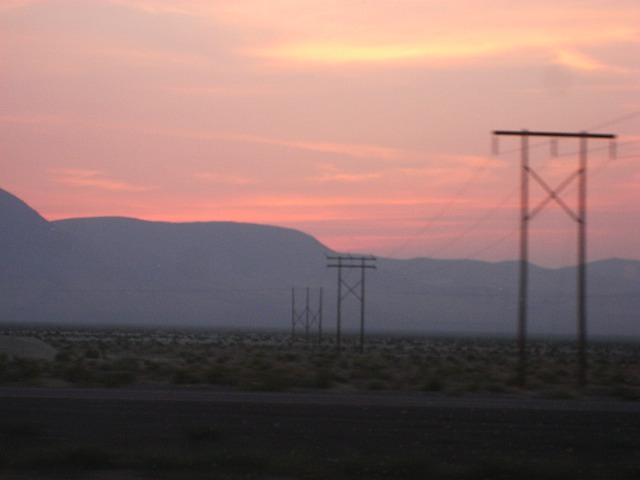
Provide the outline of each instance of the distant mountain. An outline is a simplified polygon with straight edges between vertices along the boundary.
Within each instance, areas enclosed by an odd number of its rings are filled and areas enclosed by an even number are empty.
[[[324,288],[324,330],[330,332],[335,329],[337,270],[327,268],[326,254],[336,254],[311,236],[295,230],[271,226],[228,222],[182,223],[153,222],[113,217],[74,219],[49,222],[16,197],[0,189],[0,323],[56,323],[91,325],[128,325],[290,328],[292,288],[296,288],[296,310],[303,309],[306,287],[311,287],[311,309],[318,309],[318,287]],[[439,260],[424,258],[405,260],[378,258],[377,269],[366,271],[366,325],[368,330],[475,333],[514,333],[516,329],[518,262],[491,263],[468,260]],[[640,336],[640,261],[615,259],[592,262],[588,267],[588,330],[590,334]],[[576,320],[576,268],[550,269],[530,266],[529,332],[540,334],[574,334]],[[351,294],[343,301],[343,329],[356,330],[359,325],[359,300]],[[349,286],[358,285],[360,270],[344,270],[344,281]]]
[[[54,231],[52,225],[21,200],[0,188],[0,276],[18,281],[22,279],[29,278],[32,272],[43,273],[49,261],[55,254],[55,250],[62,245]]]

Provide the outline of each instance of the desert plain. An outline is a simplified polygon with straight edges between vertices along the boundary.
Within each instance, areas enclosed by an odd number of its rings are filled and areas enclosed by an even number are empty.
[[[576,349],[572,339],[531,339],[527,346],[527,383],[522,385],[517,374],[518,349],[514,339],[370,334],[361,350],[357,335],[344,335],[339,351],[333,336],[287,332],[162,329],[128,329],[28,328],[5,328],[3,337],[32,345],[20,355],[6,351],[0,357],[0,472],[8,479],[59,478],[416,478],[469,479],[638,478],[640,464],[640,348],[634,340],[592,340],[588,347],[588,384],[583,387],[576,386]]]

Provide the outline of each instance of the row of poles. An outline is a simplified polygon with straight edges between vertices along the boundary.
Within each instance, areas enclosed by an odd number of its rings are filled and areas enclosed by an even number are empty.
[[[341,256],[327,256],[327,268],[336,268],[338,273],[337,287],[336,347],[340,353],[342,341],[341,337],[342,323],[342,304],[344,299],[349,296],[354,296],[360,303],[360,322],[359,345],[360,352],[364,350],[365,315],[365,283],[367,270],[376,268],[375,262],[377,258],[370,256],[339,255]],[[299,310],[296,304],[296,290],[292,287],[291,312],[291,340],[295,340],[296,326],[303,326],[305,333],[305,341],[309,343],[309,331],[316,325],[318,329],[318,341],[322,342],[322,315],[323,289],[319,288],[318,299],[318,307],[312,308],[310,304],[310,289],[306,287],[305,306]],[[355,283],[348,281],[342,269],[360,269],[360,278]]]
[[[577,224],[578,229],[577,256],[577,367],[577,384],[581,387],[586,384],[587,359],[586,348],[586,243],[587,139],[616,139],[614,134],[598,134],[583,132],[578,133],[496,130],[493,136],[517,136],[521,138],[521,169],[520,184],[521,188],[520,213],[520,263],[518,310],[518,361],[517,370],[519,383],[525,387],[527,383],[527,358],[526,354],[529,246],[529,223],[548,203],[555,201]],[[552,188],[529,163],[529,137],[546,137],[552,139],[552,150],[555,150],[556,139],[560,137],[569,138],[578,138],[580,143],[579,149],[578,168],[556,187]],[[362,352],[364,348],[365,300],[365,270],[376,268],[374,256],[327,256],[328,268],[338,268],[336,344],[339,353],[341,348],[342,301],[349,295],[355,296],[360,302],[360,328],[359,347]],[[322,341],[322,289],[319,290],[319,304],[316,310],[310,308],[309,288],[306,288],[306,306],[298,312],[295,301],[295,289],[292,289],[292,342],[295,337],[296,325],[304,326],[306,342],[309,342],[309,331],[314,325],[318,327],[318,341]],[[529,206],[529,187],[530,179],[534,180],[548,194],[534,209]],[[576,179],[578,183],[577,209],[571,209],[559,194]],[[351,284],[346,282],[342,269],[361,269],[360,281]],[[497,154],[497,144],[493,146]]]

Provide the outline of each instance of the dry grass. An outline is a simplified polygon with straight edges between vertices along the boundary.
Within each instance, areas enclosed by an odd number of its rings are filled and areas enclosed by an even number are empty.
[[[529,382],[526,390],[518,388],[515,379],[517,352],[513,339],[459,338],[415,336],[369,335],[364,353],[359,351],[355,338],[345,337],[339,356],[332,337],[319,344],[315,339],[307,343],[299,338],[292,342],[290,334],[281,332],[246,332],[152,329],[114,329],[6,328],[3,334],[37,338],[56,348],[58,353],[54,360],[9,358],[0,355],[0,384],[60,386],[76,385],[117,387],[135,384],[139,385],[219,387],[240,389],[277,391],[303,389],[378,390],[426,390],[450,393],[480,392],[509,393],[525,392],[560,398],[569,398],[585,394],[596,394],[631,400],[640,400],[640,345],[632,342],[589,342],[589,387],[579,392],[575,389],[576,357],[575,345],[572,341],[544,340],[530,341],[528,346]]]

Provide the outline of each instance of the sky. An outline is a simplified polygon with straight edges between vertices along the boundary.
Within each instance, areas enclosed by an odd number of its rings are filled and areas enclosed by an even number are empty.
[[[588,141],[587,218],[589,261],[613,257],[640,259],[640,4],[637,0],[571,1],[490,0],[486,1],[308,0],[80,0],[60,1],[0,0],[0,186],[22,199],[47,219],[123,215],[157,222],[232,221],[275,225],[302,230],[336,251],[396,258],[431,257],[498,261],[518,259],[520,195],[520,137],[500,137],[494,146],[492,130],[515,130],[608,133],[617,134],[615,149],[604,139]],[[575,264],[577,223],[553,200],[529,222],[530,261],[550,268]],[[532,168],[552,191],[578,170],[578,140],[531,138],[529,155]],[[558,193],[569,208],[576,209],[577,188],[574,180]],[[539,183],[531,179],[530,205],[536,205],[548,195]]]

